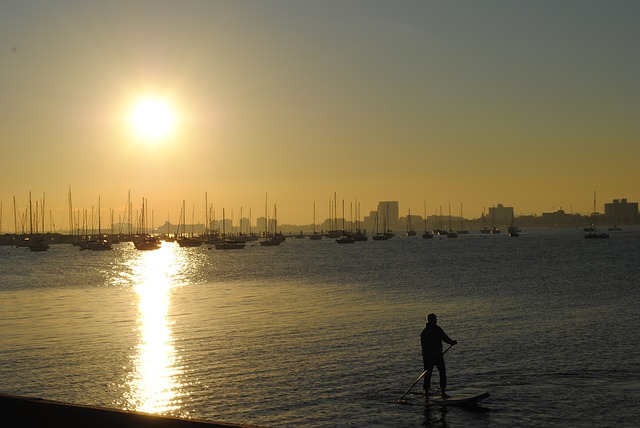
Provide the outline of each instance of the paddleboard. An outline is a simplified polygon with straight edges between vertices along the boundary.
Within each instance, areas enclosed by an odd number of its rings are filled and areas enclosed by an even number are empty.
[[[443,398],[438,395],[430,396],[427,401],[429,405],[450,406],[459,406],[472,405],[490,396],[489,392],[475,393],[466,393],[462,392],[460,393],[449,393],[449,398]]]

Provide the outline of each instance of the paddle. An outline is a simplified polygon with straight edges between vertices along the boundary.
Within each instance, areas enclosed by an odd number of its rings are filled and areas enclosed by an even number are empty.
[[[400,404],[405,403],[403,399],[419,381],[425,376],[428,371],[429,370],[424,370],[420,375],[410,387],[406,391],[396,402],[396,403]],[[446,354],[446,352],[454,345],[449,345],[449,346],[442,354],[442,355]]]

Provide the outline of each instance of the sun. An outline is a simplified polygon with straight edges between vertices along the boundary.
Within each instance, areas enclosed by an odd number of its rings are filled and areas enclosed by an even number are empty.
[[[177,119],[176,113],[169,101],[160,97],[146,96],[135,101],[131,109],[129,116],[129,122],[136,136],[145,140],[152,141],[157,141],[165,139],[171,136],[174,131]]]

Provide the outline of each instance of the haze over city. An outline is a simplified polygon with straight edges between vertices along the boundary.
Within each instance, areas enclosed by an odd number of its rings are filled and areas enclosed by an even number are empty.
[[[75,209],[92,209],[100,196],[102,209],[124,213],[130,192],[134,210],[146,199],[159,224],[168,217],[177,224],[183,199],[197,221],[204,221],[205,194],[218,213],[252,209],[255,219],[276,204],[280,223],[311,224],[315,202],[318,221],[327,217],[335,191],[338,205],[359,202],[363,215],[376,209],[378,201],[398,200],[401,212],[422,215],[426,199],[429,216],[441,206],[458,214],[462,202],[465,217],[477,219],[486,208],[499,203],[514,207],[516,215],[562,210],[587,214],[593,210],[593,192],[597,191],[598,209],[615,198],[640,199],[638,187],[640,76],[640,3],[633,1],[446,2],[442,1],[325,1],[319,2],[253,1],[24,2],[11,0],[0,5],[0,139],[1,143],[0,196],[5,231],[13,228],[13,197],[20,211],[46,194],[46,209],[61,227],[67,226],[69,186]]]

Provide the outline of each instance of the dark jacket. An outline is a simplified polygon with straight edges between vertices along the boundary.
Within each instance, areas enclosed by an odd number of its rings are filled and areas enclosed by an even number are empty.
[[[423,358],[427,358],[434,361],[440,359],[442,355],[443,350],[442,341],[452,345],[454,342],[443,330],[443,329],[436,325],[431,325],[427,323],[421,334],[421,342]]]

